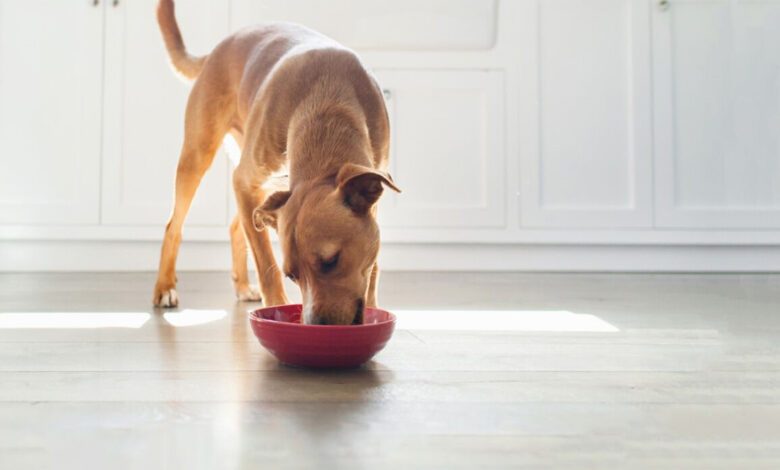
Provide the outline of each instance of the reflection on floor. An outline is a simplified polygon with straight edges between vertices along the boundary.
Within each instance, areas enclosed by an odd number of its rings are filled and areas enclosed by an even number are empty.
[[[254,304],[234,302],[228,273],[181,273],[179,287],[181,310],[162,312],[149,307],[154,274],[0,274],[0,468],[341,468],[780,468],[780,275],[636,275],[383,273],[380,296],[382,306],[399,315],[399,329],[387,348],[361,370],[317,372],[281,366],[254,340],[245,315]]]

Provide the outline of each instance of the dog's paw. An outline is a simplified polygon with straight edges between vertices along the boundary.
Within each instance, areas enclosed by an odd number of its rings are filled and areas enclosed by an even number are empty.
[[[154,306],[156,307],[169,308],[178,306],[178,296],[175,288],[170,288],[166,289],[155,289]]]
[[[236,295],[239,301],[260,301],[261,297],[260,293],[255,289],[248,286],[243,288],[237,289]]]

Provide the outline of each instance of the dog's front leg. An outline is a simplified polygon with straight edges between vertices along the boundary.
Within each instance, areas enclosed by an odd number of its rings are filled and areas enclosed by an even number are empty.
[[[378,264],[376,261],[373,266],[371,271],[368,290],[367,294],[366,307],[377,307],[377,293],[378,285],[379,269]]]
[[[250,174],[239,165],[234,172],[233,180],[240,219],[255,260],[262,297],[265,306],[289,304],[289,302],[283,287],[283,279],[273,253],[268,230],[257,231],[253,229],[253,210],[262,203],[267,195],[261,188],[261,183],[251,181]]]

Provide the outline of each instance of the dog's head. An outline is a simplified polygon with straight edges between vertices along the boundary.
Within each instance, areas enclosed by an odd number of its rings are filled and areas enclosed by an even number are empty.
[[[335,177],[305,184],[290,191],[275,192],[254,213],[255,229],[261,229],[269,225],[277,228],[284,257],[283,272],[301,288],[303,302],[303,322],[309,324],[362,324],[362,315],[372,270],[376,261],[380,242],[379,229],[375,218],[377,202],[383,191],[383,184],[400,193],[388,173],[360,165],[345,164]]]

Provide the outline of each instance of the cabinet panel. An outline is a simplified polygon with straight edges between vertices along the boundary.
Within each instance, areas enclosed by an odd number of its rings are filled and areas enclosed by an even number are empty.
[[[261,22],[290,21],[303,24],[334,38],[349,47],[360,49],[385,50],[403,50],[488,49],[493,46],[495,39],[497,0],[396,0],[391,2],[379,0],[328,0],[266,0],[262,2],[251,0],[232,0],[231,27],[237,28]]]
[[[499,227],[504,225],[504,189],[505,163],[503,139],[503,74],[493,71],[471,71],[379,70],[376,75],[380,85],[389,93],[388,108],[391,121],[391,172],[404,193],[398,196],[388,190],[383,197],[380,221],[387,227],[421,228],[426,227]]]
[[[688,1],[673,1],[669,10],[654,12],[654,58],[656,95],[656,217],[659,225],[673,227],[780,227],[780,1]]]
[[[105,124],[102,215],[105,224],[140,225],[157,225],[165,222],[172,208],[175,174],[183,138],[184,114],[190,85],[182,82],[171,70],[154,15],[156,0],[137,0],[118,3],[117,7],[107,6]],[[228,5],[224,2],[199,1],[177,2],[176,13],[185,43],[194,55],[207,53],[228,34]],[[228,164],[221,150],[199,187],[185,225],[225,225],[227,217],[228,177]]]
[[[519,132],[528,139],[522,140],[521,225],[532,227],[604,227],[647,226],[651,225],[650,187],[651,173],[648,14],[647,2],[630,0],[546,0],[538,3],[536,44],[525,44],[523,51],[531,68],[527,73],[536,73],[538,78],[523,95],[529,101],[521,104],[522,122],[531,126]]]
[[[99,176],[100,162],[103,10],[86,2],[0,0],[0,141],[4,149],[0,153],[0,223],[15,224],[68,224],[97,223],[99,215]]]

